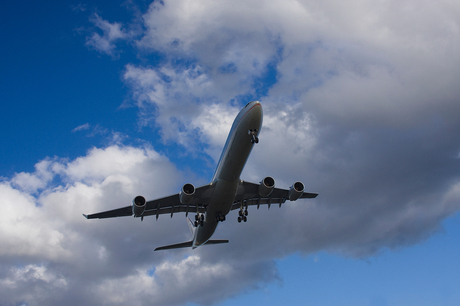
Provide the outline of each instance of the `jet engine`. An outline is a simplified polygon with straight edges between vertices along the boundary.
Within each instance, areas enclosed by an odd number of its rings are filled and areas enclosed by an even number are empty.
[[[195,188],[192,184],[188,183],[184,185],[183,186],[179,194],[179,197],[181,204],[189,204],[193,198],[193,197],[195,193]]]
[[[272,192],[274,188],[275,184],[275,180],[271,177],[268,176],[264,178],[260,184],[259,189],[259,196],[262,197],[268,197]]]
[[[290,201],[294,201],[298,199],[303,194],[304,188],[304,184],[301,182],[296,182],[290,187],[289,192],[289,199]]]
[[[136,196],[133,201],[133,205],[132,210],[134,217],[141,217],[144,212],[146,204],[146,199],[142,196]]]

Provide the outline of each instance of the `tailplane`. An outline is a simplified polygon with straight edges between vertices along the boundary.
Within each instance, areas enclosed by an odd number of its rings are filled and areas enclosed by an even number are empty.
[[[155,251],[171,249],[185,248],[190,247],[196,248],[198,246],[194,245],[196,230],[197,230],[192,221],[188,218],[188,223],[192,236],[193,240],[186,242],[170,245],[159,247],[154,250]],[[208,240],[207,242],[202,245],[218,244],[227,243],[230,241],[228,240]]]
[[[154,251],[170,249],[184,248],[188,247],[192,247],[193,243],[193,241],[187,241],[189,242],[185,242],[171,245],[159,247],[154,250]]]
[[[155,251],[171,249],[184,248],[193,246],[193,241],[187,241],[189,242],[185,242],[171,245],[159,247],[154,250]],[[208,240],[204,245],[218,244],[227,243],[230,241],[228,240]]]

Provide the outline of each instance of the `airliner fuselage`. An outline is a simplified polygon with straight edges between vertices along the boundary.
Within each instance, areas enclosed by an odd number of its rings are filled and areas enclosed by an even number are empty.
[[[257,137],[261,127],[263,115],[261,104],[257,100],[247,104],[239,113],[234,121],[219,161],[211,183],[215,187],[209,205],[206,210],[206,215],[204,225],[198,224],[193,245],[194,248],[206,242],[213,235],[218,223],[216,216],[221,216],[221,219],[225,217],[231,209],[240,180],[241,173],[252,149],[254,143],[258,141]]]

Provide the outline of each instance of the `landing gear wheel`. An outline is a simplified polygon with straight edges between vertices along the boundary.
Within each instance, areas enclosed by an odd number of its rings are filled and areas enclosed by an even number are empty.
[[[204,226],[204,221],[202,219],[200,222],[201,227],[202,226]]]
[[[244,216],[248,216],[248,211],[246,209],[244,212]]]
[[[194,224],[196,228],[198,225],[198,221],[195,221]]]
[[[252,136],[250,141],[251,141],[252,144],[260,142],[259,141],[259,140],[257,136],[256,137],[257,133],[257,129],[249,129],[247,134]]]
[[[243,221],[246,222],[247,222],[247,217],[245,216],[243,216]]]
[[[200,217],[200,221],[204,221],[204,217],[205,218],[203,213]]]
[[[242,217],[240,215],[238,218],[238,222],[241,223],[242,219]]]

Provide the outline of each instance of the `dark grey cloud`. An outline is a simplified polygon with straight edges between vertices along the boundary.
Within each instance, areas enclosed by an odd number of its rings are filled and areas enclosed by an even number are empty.
[[[264,123],[259,143],[254,149],[241,178],[256,181],[269,174],[275,178],[279,187],[287,188],[296,180],[302,180],[309,191],[321,193],[317,199],[287,203],[282,207],[250,209],[248,223],[238,224],[234,212],[216,230],[215,238],[230,239],[229,245],[165,252],[153,252],[154,247],[190,239],[184,216],[147,218],[142,222],[128,218],[109,220],[86,220],[80,215],[125,205],[138,193],[153,198],[176,192],[188,178],[167,159],[150,148],[125,147],[120,144],[93,150],[73,161],[49,159],[37,163],[35,173],[22,173],[1,182],[0,239],[4,247],[0,252],[0,303],[37,305],[50,304],[98,305],[103,304],[172,305],[192,303],[210,305],[274,282],[283,282],[273,261],[293,253],[310,254],[326,251],[356,258],[362,258],[420,243],[442,228],[442,221],[460,209],[459,152],[459,70],[460,41],[458,36],[460,7],[448,1],[428,3],[406,0],[371,4],[355,1],[345,3],[304,1],[220,3],[190,6],[187,1],[154,3],[144,15],[144,32],[134,44],[144,53],[157,52],[168,54],[164,63],[157,67],[132,64],[125,66],[124,79],[140,112],[141,125],[153,124],[167,140],[183,145],[185,154],[195,155],[201,149],[216,161],[242,99],[263,91]],[[87,44],[103,53],[118,54],[119,41],[135,39],[123,24],[104,20],[104,16],[94,15],[92,21],[103,32],[89,37]],[[262,91],[254,88],[270,67],[275,75]],[[52,183],[57,176],[63,183],[57,186]]]

